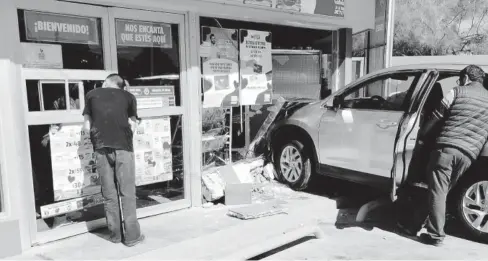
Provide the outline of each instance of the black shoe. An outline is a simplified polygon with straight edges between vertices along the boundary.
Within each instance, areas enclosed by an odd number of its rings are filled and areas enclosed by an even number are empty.
[[[141,234],[141,235],[137,240],[130,242],[123,242],[124,245],[128,247],[132,247],[144,241],[145,239],[145,235]]]
[[[430,245],[437,246],[441,246],[443,243],[443,239],[433,238],[430,234],[424,233],[423,232],[420,236],[420,241],[425,244]]]
[[[395,229],[398,233],[411,237],[416,237],[418,231],[409,227],[405,226],[399,222],[398,222]]]

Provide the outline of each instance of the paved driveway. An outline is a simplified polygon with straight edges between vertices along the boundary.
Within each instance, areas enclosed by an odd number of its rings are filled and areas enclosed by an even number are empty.
[[[330,209],[326,212],[337,212],[337,217],[335,221],[325,219],[319,222],[320,227],[324,232],[326,236],[324,240],[309,240],[264,258],[270,260],[313,260],[346,259],[446,259],[475,260],[488,259],[488,249],[487,245],[464,239],[465,235],[458,231],[455,221],[447,225],[451,235],[447,237],[443,246],[439,247],[428,246],[409,238],[404,237],[392,232],[393,222],[391,209],[385,207],[374,212],[368,220],[370,226],[366,226],[355,223],[355,217],[360,206],[364,203],[377,197],[377,192],[365,187],[355,185],[344,182],[325,179],[321,179],[319,185],[312,190],[312,194],[323,196],[325,202],[335,198],[337,202],[335,209],[333,204],[326,204]]]

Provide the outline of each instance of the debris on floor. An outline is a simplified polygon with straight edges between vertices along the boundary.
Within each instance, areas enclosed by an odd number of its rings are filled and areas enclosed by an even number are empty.
[[[233,164],[233,168],[242,183],[262,183],[268,180],[263,176],[264,168],[264,159],[261,157],[255,157],[257,158],[245,159],[240,161]]]
[[[270,128],[275,121],[278,115],[287,102],[283,97],[279,97],[276,102],[274,102],[272,106],[266,109],[270,112],[260,127],[255,135],[255,137],[249,146],[248,150],[249,156],[253,157],[259,148],[263,146],[266,142],[265,138]]]
[[[251,204],[252,202],[252,196],[253,184],[251,183],[237,183],[239,184],[228,183],[225,188],[225,205],[238,205]]]
[[[267,203],[259,204],[255,204],[248,206],[229,210],[228,215],[234,217],[245,220],[254,219],[269,216],[281,214],[287,214],[286,209],[282,205],[277,202],[269,202]]]
[[[247,159],[237,162],[232,165],[217,167],[207,170],[202,173],[202,189],[204,198],[204,202],[225,202],[225,205],[239,205],[259,203],[263,203],[278,199],[281,200],[300,200],[309,199],[305,193],[295,191],[285,185],[280,183],[275,180],[276,172],[273,164],[269,163],[265,165],[265,161],[263,157],[255,157],[257,158]],[[209,203],[204,207],[212,207]]]
[[[211,202],[218,200],[224,197],[224,193],[225,183],[221,176],[218,168],[214,168],[206,171],[202,173],[202,192],[203,196],[206,201]]]
[[[277,175],[276,171],[273,164],[272,163],[268,163],[264,168],[263,175],[264,178],[270,181],[274,180]]]
[[[256,203],[264,202],[277,199],[286,200],[305,200],[309,198],[306,193],[295,191],[287,186],[278,182],[274,181],[266,184],[255,184],[253,191],[253,202]]]
[[[241,199],[251,195],[253,184],[259,184],[267,182],[270,180],[263,176],[264,170],[264,159],[260,156],[255,158],[242,160],[231,165],[216,167],[205,170],[202,174],[202,190],[205,202],[214,202],[225,197],[226,193],[225,192],[227,186],[236,191],[242,192]],[[247,194],[246,190],[250,190]],[[236,195],[235,193],[231,193],[232,195]]]
[[[207,202],[201,205],[203,206],[201,207],[206,208],[210,208],[214,206],[215,204],[212,202]]]

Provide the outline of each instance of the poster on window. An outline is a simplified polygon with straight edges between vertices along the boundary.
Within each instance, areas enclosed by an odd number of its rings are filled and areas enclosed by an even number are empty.
[[[99,34],[99,23],[96,18],[62,14],[56,14],[43,12],[29,11],[25,10],[24,13],[25,31],[26,39],[30,41],[38,41],[60,43],[85,44],[94,44],[98,45],[100,43]]]
[[[202,37],[200,49],[200,53],[202,65],[202,80],[204,99],[203,104],[203,108],[239,106],[239,66],[238,61],[239,57],[238,42],[238,30],[232,29],[227,29],[212,27],[202,27]]]
[[[54,69],[63,69],[62,45],[56,44],[50,44],[28,43],[21,43],[23,54],[23,67],[28,68]]]
[[[162,117],[164,118],[150,119],[144,119],[138,126],[134,136],[134,149],[135,159],[136,181],[136,186],[144,185],[168,181],[173,179],[171,141],[171,132],[170,117]]]
[[[93,207],[104,203],[103,195],[100,193],[91,195],[85,197],[81,197],[51,204],[42,206],[40,207],[41,216],[43,219],[51,217],[65,214]]]
[[[172,38],[171,25],[169,24],[154,22],[147,22],[130,20],[116,19],[116,38],[117,46],[139,47],[162,48],[167,48],[171,49],[173,43]]]
[[[277,0],[276,8],[286,10],[296,11],[299,12],[301,11],[301,1],[303,0]]]
[[[175,90],[174,86],[166,85],[168,86],[129,86],[127,90],[135,96],[137,101],[137,109],[144,109],[159,108],[175,106]]]
[[[241,105],[256,105],[271,104],[272,98],[272,44],[271,46],[272,36],[271,32],[248,30],[244,30],[240,29],[240,63],[241,85],[240,101]]]
[[[256,5],[260,6],[273,7],[273,2],[277,0],[244,0],[244,4]]]
[[[100,193],[100,179],[96,169],[93,148],[90,139],[89,134],[82,130],[82,125],[52,125],[49,133],[51,152],[54,197],[56,201],[70,199]]]

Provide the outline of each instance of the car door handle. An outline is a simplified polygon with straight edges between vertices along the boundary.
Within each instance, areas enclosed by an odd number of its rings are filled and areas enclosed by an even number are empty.
[[[391,127],[395,127],[399,124],[396,122],[394,122],[386,120],[382,120],[376,124],[379,128],[384,129],[393,128]]]

